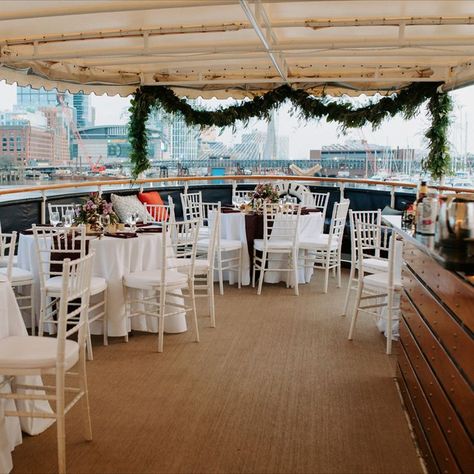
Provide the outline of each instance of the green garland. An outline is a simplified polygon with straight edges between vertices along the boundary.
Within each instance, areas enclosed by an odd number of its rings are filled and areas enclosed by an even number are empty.
[[[138,89],[133,96],[130,109],[129,136],[132,149],[130,158],[133,164],[132,174],[134,178],[150,167],[147,151],[148,139],[146,128],[146,122],[153,107],[158,106],[166,112],[171,114],[180,113],[188,125],[204,128],[214,126],[220,128],[234,125],[238,120],[246,124],[252,118],[269,120],[272,111],[288,100],[298,112],[299,116],[307,120],[325,118],[329,122],[339,122],[344,129],[361,127],[369,123],[375,128],[386,118],[401,114],[407,119],[414,117],[419,108],[426,100],[430,101],[430,110],[434,124],[427,133],[431,148],[426,167],[431,170],[431,156],[435,156],[438,164],[439,159],[446,156],[447,142],[446,138],[448,122],[441,120],[442,108],[446,101],[447,94],[438,94],[437,89],[441,83],[414,83],[398,93],[386,96],[365,106],[357,108],[347,102],[336,101],[327,97],[315,97],[302,90],[298,90],[285,85],[256,97],[252,100],[211,111],[194,109],[185,99],[181,99],[170,89],[163,86],[145,86]],[[429,133],[435,128],[436,139]]]
[[[449,144],[447,135],[450,123],[450,113],[453,108],[451,97],[446,93],[432,95],[428,105],[428,109],[432,118],[430,127],[425,134],[429,145],[429,153],[426,159],[422,163],[422,168],[430,173],[433,179],[440,180],[450,172],[451,164],[451,159],[449,151]]]

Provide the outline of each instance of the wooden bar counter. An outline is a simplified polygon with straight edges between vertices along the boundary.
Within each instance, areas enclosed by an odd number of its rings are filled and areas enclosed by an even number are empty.
[[[474,372],[474,281],[464,274],[446,269],[433,249],[433,237],[417,237],[401,230],[404,240],[403,292],[401,299],[400,346],[397,367],[397,378],[422,456],[430,473],[474,473],[474,450],[473,446],[474,422],[474,396],[473,392]]]

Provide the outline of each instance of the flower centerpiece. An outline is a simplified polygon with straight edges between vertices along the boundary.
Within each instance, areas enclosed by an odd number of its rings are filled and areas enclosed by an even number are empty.
[[[261,211],[265,203],[279,203],[279,195],[277,191],[271,183],[263,183],[265,184],[260,184],[255,188],[250,204],[252,208],[256,211]]]
[[[103,199],[96,191],[89,196],[84,204],[76,208],[74,223],[77,224],[84,224],[94,231],[102,230],[103,222],[108,222],[108,224],[116,224],[119,220],[117,215],[113,210],[112,203],[107,202],[107,200]]]

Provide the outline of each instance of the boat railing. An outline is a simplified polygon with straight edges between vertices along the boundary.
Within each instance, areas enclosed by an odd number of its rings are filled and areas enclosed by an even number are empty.
[[[129,186],[131,190],[141,190],[147,187],[172,186],[183,186],[185,193],[189,186],[210,183],[221,184],[225,182],[236,186],[240,183],[248,184],[278,181],[295,181],[311,186],[327,186],[339,188],[342,198],[346,188],[351,189],[365,187],[372,187],[380,189],[390,189],[390,206],[395,207],[395,193],[399,190],[411,190],[416,188],[417,184],[397,181],[383,181],[366,179],[331,177],[287,176],[275,175],[231,175],[227,176],[185,176],[156,178],[105,180],[64,183],[30,186],[0,188],[0,197],[20,195],[26,193],[37,193],[41,200],[41,223],[46,222],[46,210],[48,197],[60,198],[60,191],[84,188],[88,188],[101,194],[104,189],[111,190],[115,188]],[[443,186],[432,186],[444,193],[474,193],[474,188]]]

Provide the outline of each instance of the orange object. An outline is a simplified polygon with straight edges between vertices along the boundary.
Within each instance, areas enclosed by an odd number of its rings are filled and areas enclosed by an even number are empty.
[[[138,193],[138,199],[143,203],[154,205],[163,205],[164,203],[161,197],[157,191],[151,191],[149,192]],[[163,209],[152,208],[149,211],[153,218],[157,221],[167,221],[169,216],[167,211]]]

